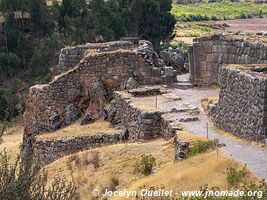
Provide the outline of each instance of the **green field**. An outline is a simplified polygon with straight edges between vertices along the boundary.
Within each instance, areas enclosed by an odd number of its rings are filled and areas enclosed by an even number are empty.
[[[228,0],[218,3],[207,3],[207,0],[203,3],[183,5],[173,4],[172,12],[175,16],[178,21],[196,21],[217,20],[238,19],[242,18],[263,17],[267,17],[267,4],[257,4],[250,2],[240,2],[232,3]]]

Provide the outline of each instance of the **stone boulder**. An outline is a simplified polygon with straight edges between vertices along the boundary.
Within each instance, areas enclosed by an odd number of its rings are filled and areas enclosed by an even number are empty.
[[[50,126],[51,131],[54,131],[60,128],[61,123],[61,119],[59,114],[57,113],[59,112],[53,112],[49,118]]]
[[[139,84],[135,79],[131,77],[131,78],[128,79],[125,84],[125,88],[126,90],[130,90],[133,89],[138,88]]]
[[[115,104],[111,102],[111,106],[109,107],[108,114],[108,118],[107,116],[108,120],[112,123],[111,124],[115,125],[116,123],[115,119],[117,111]]]
[[[174,49],[170,47],[170,48],[164,50],[160,52],[160,56],[164,61],[164,63],[168,66],[172,66],[175,71],[176,69],[177,73],[183,73],[188,72],[184,65],[184,55],[182,51],[178,48]]]
[[[82,119],[81,124],[82,125],[87,125],[93,123],[95,120],[92,116],[88,115],[84,115],[86,116]]]
[[[129,139],[129,133],[128,129],[124,128],[124,129],[121,135],[122,140],[125,141]]]
[[[189,152],[190,143],[187,141],[180,141],[180,142],[176,140],[175,149],[175,160],[182,160],[186,158]]]
[[[81,112],[79,108],[78,107],[71,104],[72,105],[67,106],[65,110],[65,125],[68,125],[77,120],[80,116]]]
[[[101,118],[101,119],[105,119],[107,116],[105,111],[104,110],[105,105],[106,101],[107,93],[104,86],[103,85],[98,79],[97,81],[90,83],[87,89],[87,94],[89,101],[89,105],[84,113],[92,116],[96,119]]]

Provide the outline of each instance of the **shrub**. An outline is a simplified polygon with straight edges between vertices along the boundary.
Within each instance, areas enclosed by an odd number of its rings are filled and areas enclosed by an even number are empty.
[[[2,74],[8,77],[14,76],[14,75],[19,69],[21,63],[21,59],[15,54],[11,53],[8,54],[4,53],[0,53],[0,70],[1,74]]]
[[[207,141],[203,141],[200,140],[196,141],[193,145],[193,146],[189,151],[189,155],[192,156],[197,155],[197,154],[206,152],[211,149],[215,149],[216,145],[217,142],[212,140]]]
[[[235,169],[237,168],[231,167],[227,169],[227,176],[226,178],[229,186],[234,187],[238,187],[241,182],[242,182],[246,175],[247,174],[246,167],[242,168],[244,169],[239,170]]]
[[[140,174],[142,174],[146,176],[152,173],[152,171],[156,164],[156,158],[151,155],[147,155],[143,154],[142,156],[141,154],[141,158],[140,161],[136,164],[135,169],[135,173]]]
[[[33,160],[31,156],[25,158],[20,152],[14,162],[11,162],[10,156],[8,156],[6,152],[2,151],[0,154],[0,199],[7,200],[45,200],[72,200],[77,199],[76,188],[73,184],[66,182],[64,178],[60,178],[56,177],[50,186],[47,185],[47,175],[34,160]]]
[[[242,13],[239,18],[242,19],[246,19],[247,17],[247,15],[243,13]]]

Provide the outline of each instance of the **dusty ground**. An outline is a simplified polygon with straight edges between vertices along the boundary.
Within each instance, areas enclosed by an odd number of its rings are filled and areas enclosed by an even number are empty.
[[[236,32],[238,31],[242,32],[255,33],[266,32],[267,30],[267,18],[253,18],[251,19],[242,19],[228,20],[218,21],[196,22],[178,22],[176,26],[176,36],[172,42],[172,44],[175,44],[181,42],[185,42],[185,43],[190,45],[193,43],[193,39],[196,37],[202,36],[214,32],[216,33],[224,31],[229,32],[227,31]],[[196,29],[196,24],[198,28],[200,29]],[[200,28],[203,27],[202,29]]]
[[[218,24],[222,24],[225,23],[229,25],[231,27],[227,27],[226,30],[227,31],[234,31],[251,32],[262,32],[267,31],[267,18],[254,18],[250,19],[244,19],[228,20],[215,22]]]

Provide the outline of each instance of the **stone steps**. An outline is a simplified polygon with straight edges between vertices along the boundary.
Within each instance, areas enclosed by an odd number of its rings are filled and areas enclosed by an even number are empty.
[[[193,87],[193,86],[190,82],[186,83],[188,82],[183,83],[185,82],[177,82],[179,83],[175,83],[172,85],[176,88],[180,89],[184,89],[185,90]]]
[[[174,87],[180,89],[188,89],[194,86],[191,83],[189,76],[189,74],[181,74],[183,75],[178,75],[177,78],[177,83],[174,83]]]

